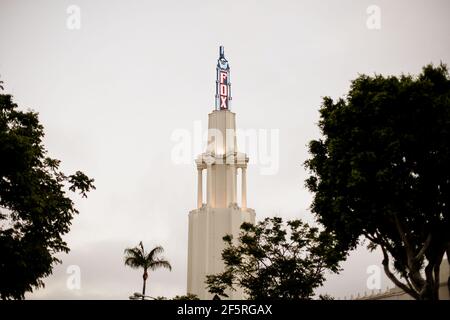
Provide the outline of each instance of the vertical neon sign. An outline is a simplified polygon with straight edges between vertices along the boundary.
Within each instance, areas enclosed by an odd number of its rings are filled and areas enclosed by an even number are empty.
[[[230,70],[229,65],[224,55],[224,50],[223,46],[220,46],[218,63],[216,69],[216,96],[215,94],[216,103],[215,104],[216,110],[229,110],[230,108],[231,97],[231,93]]]

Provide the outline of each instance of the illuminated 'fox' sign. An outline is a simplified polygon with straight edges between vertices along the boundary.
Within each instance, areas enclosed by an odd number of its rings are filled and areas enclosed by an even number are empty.
[[[220,46],[220,54],[217,65],[216,70],[216,96],[215,94],[216,101],[216,105],[215,103],[216,110],[230,110],[231,95],[231,91],[230,72],[229,64],[224,55],[224,50],[223,46]]]
[[[220,109],[228,109],[228,82],[227,84],[228,76],[228,72],[222,71],[220,71],[219,91],[220,103]]]

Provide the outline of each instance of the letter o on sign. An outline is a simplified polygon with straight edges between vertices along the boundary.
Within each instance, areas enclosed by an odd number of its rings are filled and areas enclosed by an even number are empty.
[[[228,91],[227,85],[221,84],[220,87],[220,95],[225,96],[229,95],[228,94],[227,90]]]

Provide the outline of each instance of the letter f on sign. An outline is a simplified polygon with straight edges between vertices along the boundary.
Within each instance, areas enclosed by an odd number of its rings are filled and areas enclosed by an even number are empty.
[[[223,84],[227,78],[227,73],[225,72],[221,72],[220,75],[220,83]]]

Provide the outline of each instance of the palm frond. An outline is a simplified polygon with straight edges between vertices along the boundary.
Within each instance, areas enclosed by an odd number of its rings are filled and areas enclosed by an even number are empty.
[[[124,254],[127,256],[138,257],[143,258],[142,252],[137,248],[136,247],[134,248],[128,248],[124,250]]]
[[[125,261],[125,265],[129,266],[133,268],[146,267],[147,262],[140,247],[135,247],[133,248],[128,248],[124,250],[125,258],[124,256]]]
[[[146,257],[148,261],[152,261],[157,260],[155,259],[158,254],[161,254],[165,251],[164,250],[162,246],[156,246],[156,247],[152,249]]]
[[[139,260],[133,257],[125,257],[125,262],[124,260],[125,265],[135,269],[143,267]]]
[[[138,245],[139,250],[144,257],[146,254],[142,241],[140,241],[139,246]]]
[[[170,270],[171,272],[172,268],[171,265],[167,260],[161,259],[157,259],[159,260],[154,260],[154,261],[150,263],[149,267],[151,270],[155,270],[159,268],[165,268]]]

